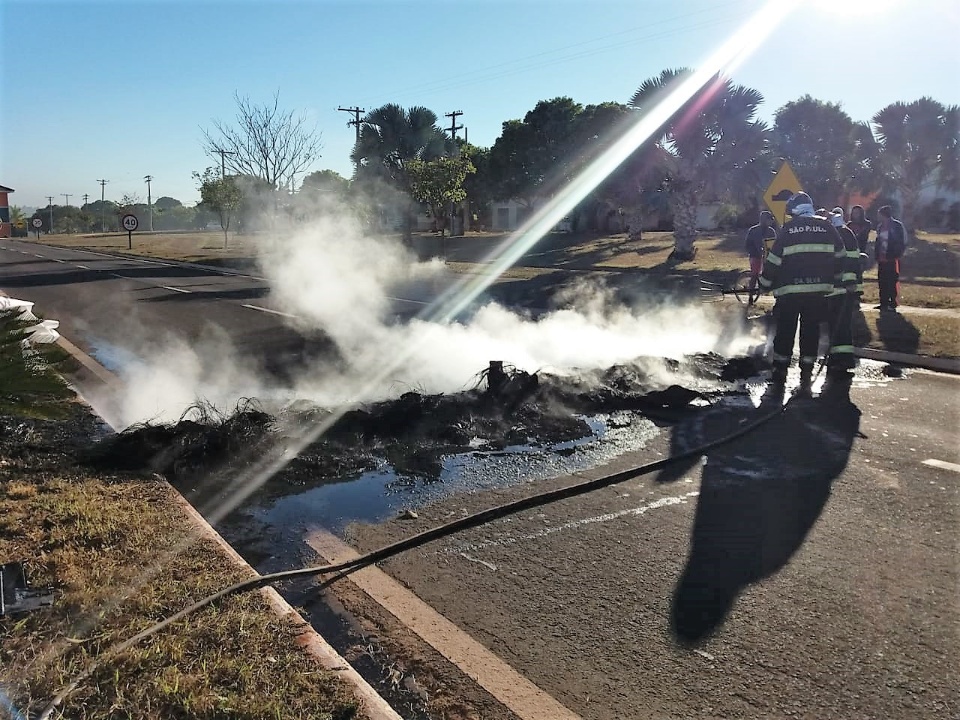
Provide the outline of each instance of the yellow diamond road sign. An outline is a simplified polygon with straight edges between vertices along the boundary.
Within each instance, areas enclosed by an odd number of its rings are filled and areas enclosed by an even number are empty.
[[[793,195],[803,190],[801,185],[788,162],[786,160],[773,178],[764,195],[764,201],[780,226],[785,222],[787,201]]]

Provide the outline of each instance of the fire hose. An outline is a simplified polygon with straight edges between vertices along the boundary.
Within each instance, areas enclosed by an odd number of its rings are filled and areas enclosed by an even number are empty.
[[[581,495],[664,469],[674,464],[696,458],[707,452],[732,442],[748,434],[785,412],[798,395],[793,395],[788,400],[724,436],[680,453],[652,462],[605,476],[530,496],[486,509],[410,536],[344,562],[301,568],[262,575],[227,587],[196,602],[109,649],[91,662],[90,666],[60,690],[39,715],[37,720],[47,720],[58,706],[105,661],[119,654],[192,614],[229,596],[287,580],[322,575],[330,576],[319,585],[324,588],[360,569],[388,559],[406,551],[443,538],[517,513]],[[821,362],[814,381],[818,378],[826,362]]]

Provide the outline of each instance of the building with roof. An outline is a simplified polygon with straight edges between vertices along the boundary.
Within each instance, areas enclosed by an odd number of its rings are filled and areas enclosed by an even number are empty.
[[[11,188],[0,185],[0,238],[11,237],[12,231],[9,202],[9,194],[15,191]]]

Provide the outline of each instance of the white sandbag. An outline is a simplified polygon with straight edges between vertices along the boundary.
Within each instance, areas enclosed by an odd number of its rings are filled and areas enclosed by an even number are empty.
[[[19,318],[28,322],[38,318],[32,313],[33,302],[18,299],[0,295],[0,312],[16,311],[20,312]]]
[[[59,326],[59,321],[53,320],[43,320],[39,324],[26,328],[24,331],[27,336],[25,342],[32,345],[41,344],[46,344],[56,342],[60,335],[56,330]]]

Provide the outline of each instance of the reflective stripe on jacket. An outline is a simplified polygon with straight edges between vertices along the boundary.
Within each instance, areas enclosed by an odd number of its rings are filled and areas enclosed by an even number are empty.
[[[767,258],[759,281],[762,288],[772,290],[775,297],[798,294],[832,294],[835,290],[844,288],[843,279],[844,269],[848,261],[846,246],[837,231],[828,220],[817,217],[796,217],[784,224]]]

